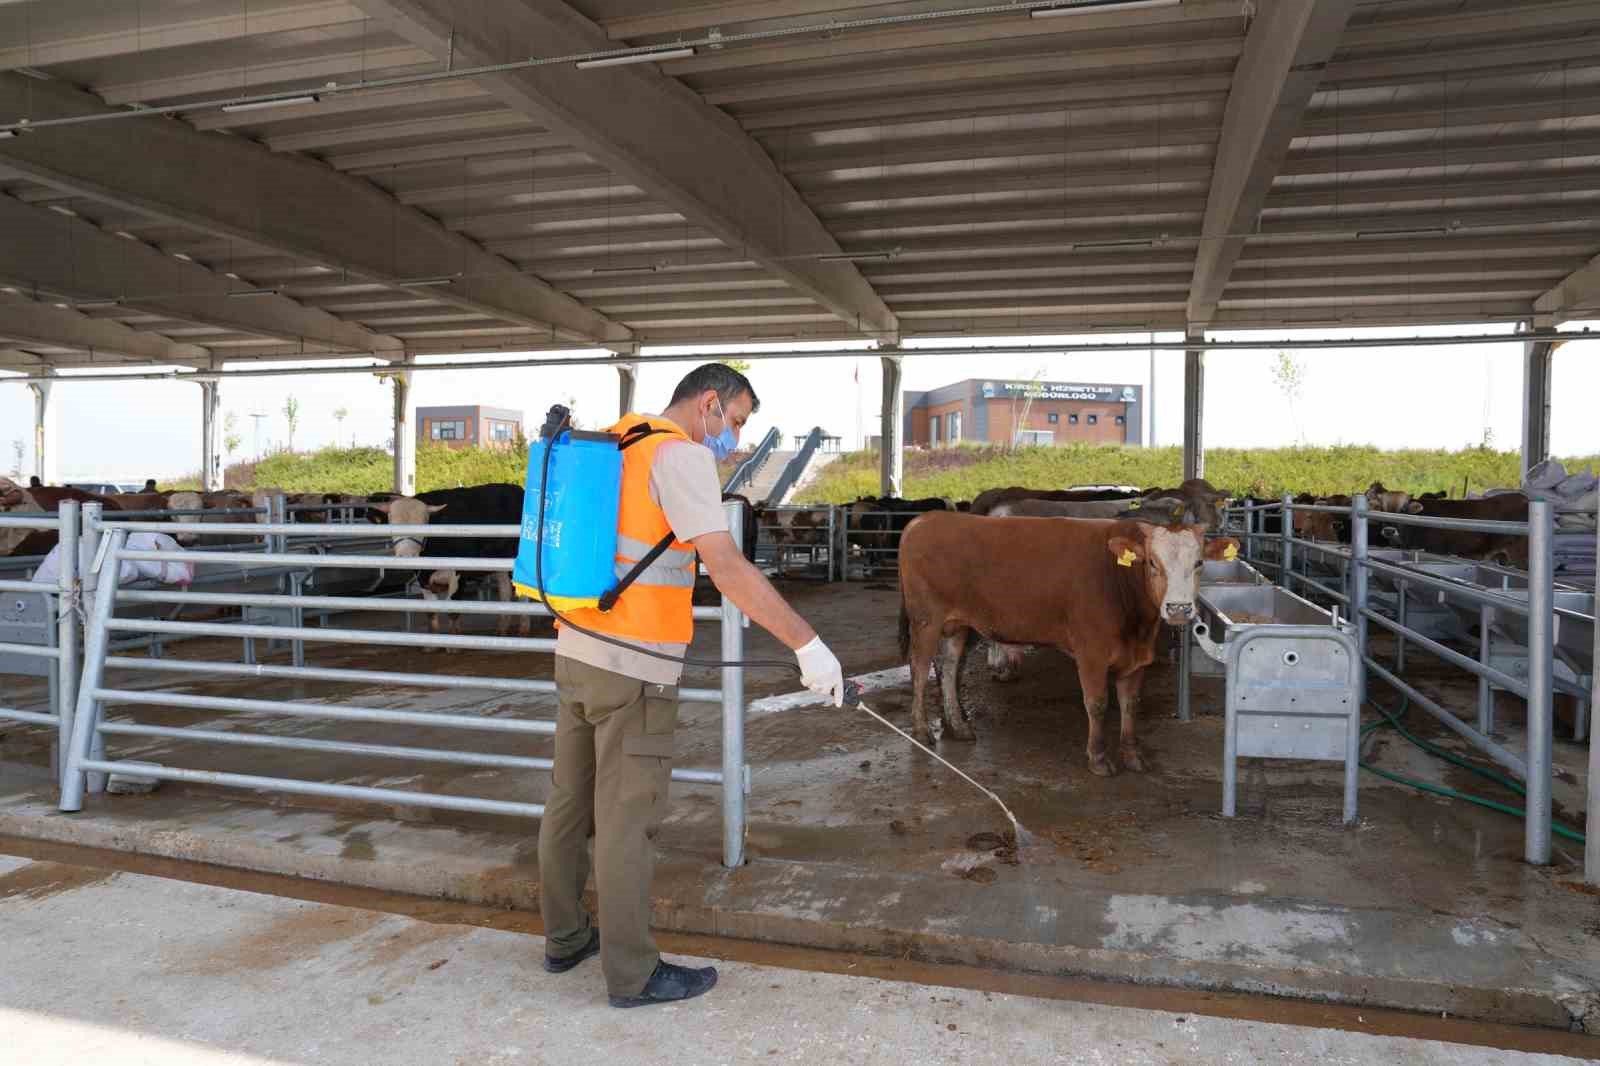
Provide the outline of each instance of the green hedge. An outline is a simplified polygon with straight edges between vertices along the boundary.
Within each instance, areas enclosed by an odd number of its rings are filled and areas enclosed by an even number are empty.
[[[1363,489],[1376,479],[1391,489],[1417,493],[1444,490],[1458,497],[1465,486],[1474,490],[1520,484],[1519,454],[1476,448],[1460,450],[1382,450],[1368,445],[1266,449],[1209,449],[1206,454],[1206,478],[1219,488],[1259,496],[1275,496],[1285,492],[1331,494]],[[992,445],[906,451],[903,494],[908,497],[939,496],[969,500],[986,488],[1015,485],[1039,488],[1062,488],[1074,485],[1125,484],[1139,487],[1172,486],[1181,481],[1182,456],[1179,447],[1143,448],[1083,444],[1009,450]],[[864,495],[876,495],[879,488],[879,458],[876,452],[848,453],[820,471],[816,480],[795,496],[798,503],[847,502]],[[1597,457],[1566,461],[1571,470]]]

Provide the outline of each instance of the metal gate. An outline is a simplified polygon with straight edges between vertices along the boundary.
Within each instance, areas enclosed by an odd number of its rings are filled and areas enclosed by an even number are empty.
[[[66,500],[57,515],[0,516],[0,528],[58,531],[58,580],[52,585],[14,579],[0,580],[0,674],[21,674],[48,678],[48,711],[30,711],[0,703],[0,719],[56,728],[52,776],[59,781],[71,731],[78,672],[79,520],[79,503]]]
[[[555,681],[306,666],[203,661],[107,655],[111,641],[122,636],[217,637],[406,648],[432,647],[550,653],[554,639],[419,633],[327,626],[312,629],[292,617],[284,624],[197,622],[119,615],[118,606],[204,604],[270,611],[381,612],[546,616],[541,605],[341,596],[119,589],[114,576],[121,560],[193,563],[200,567],[284,568],[313,575],[320,569],[446,569],[477,573],[510,572],[513,559],[433,558],[413,562],[391,556],[296,551],[288,536],[371,538],[373,527],[344,524],[284,524],[168,523],[156,528],[163,532],[264,534],[277,540],[264,552],[137,551],[125,547],[129,531],[153,528],[142,523],[108,520],[91,504],[84,514],[84,535],[98,553],[96,569],[87,576],[94,602],[86,627],[83,673],[62,781],[60,810],[80,811],[86,793],[104,789],[104,775],[117,771],[150,778],[390,804],[530,817],[542,817],[542,804],[288,778],[274,775],[121,763],[105,757],[105,736],[196,740],[264,749],[313,751],[519,770],[550,770],[551,760],[477,749],[462,751],[105,721],[105,706],[159,706],[449,729],[491,734],[554,735],[554,720],[498,718],[329,703],[136,690],[106,681],[113,670],[216,677],[261,677],[548,694],[556,692]],[[722,756],[720,769],[673,769],[673,780],[722,785],[723,863],[737,867],[743,860],[748,772],[744,763],[743,670],[725,667],[720,689],[680,689],[681,700],[722,704]],[[744,616],[726,598],[720,607],[694,607],[694,620],[721,624],[721,660],[742,659]],[[387,537],[516,538],[520,526],[384,526]],[[725,506],[736,542],[743,532],[740,503]]]

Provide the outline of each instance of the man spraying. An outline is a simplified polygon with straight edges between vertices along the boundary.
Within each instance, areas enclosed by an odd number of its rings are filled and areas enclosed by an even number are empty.
[[[583,609],[567,612],[574,624],[629,645],[625,648],[562,625],[554,662],[559,706],[551,790],[540,829],[541,904],[547,935],[546,971],[563,974],[598,952],[613,1007],[635,1007],[694,998],[714,987],[717,971],[679,966],[662,960],[649,930],[655,832],[666,812],[682,662],[693,632],[692,599],[697,554],[719,591],[796,654],[805,687],[841,705],[844,685],[840,662],[743,554],[726,527],[716,463],[735,450],[742,427],[760,404],[746,376],[718,362],[694,369],[680,382],[661,416],[627,414],[608,430],[619,435],[644,423],[653,432],[624,449],[617,559],[630,567],[670,534],[674,540],[606,610]],[[592,831],[595,881],[605,923],[604,938],[580,899],[591,869],[587,841]]]

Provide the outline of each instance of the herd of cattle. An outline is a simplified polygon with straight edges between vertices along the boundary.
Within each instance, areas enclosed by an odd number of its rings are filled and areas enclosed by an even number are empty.
[[[969,503],[941,499],[863,498],[840,510],[743,508],[745,554],[753,560],[760,531],[780,549],[828,546],[831,529],[876,567],[898,568],[901,594],[900,644],[912,667],[914,731],[925,743],[937,739],[935,728],[957,740],[973,737],[956,682],[962,658],[977,636],[989,644],[989,666],[998,681],[1016,677],[1026,647],[1055,646],[1075,659],[1089,722],[1088,762],[1095,774],[1115,773],[1101,729],[1113,680],[1121,709],[1120,768],[1142,772],[1147,766],[1135,735],[1141,686],[1164,626],[1184,626],[1193,616],[1198,573],[1204,559],[1230,557],[1239,543],[1221,533],[1230,496],[1197,478],[1167,490],[991,488]],[[316,523],[340,519],[401,527],[425,527],[434,519],[452,525],[519,525],[524,491],[510,483],[428,491],[417,495],[289,494],[289,520]],[[0,513],[54,513],[64,500],[99,503],[109,512],[196,511],[200,522],[264,521],[269,490],[246,493],[160,492],[102,496],[66,487],[25,488],[0,477]],[[388,535],[393,556],[413,561],[426,599],[449,600],[461,591],[463,576],[454,569],[429,567],[427,559],[515,557],[517,539],[395,534]],[[1381,523],[1373,525],[1373,543],[1527,565],[1525,538]],[[1529,499],[1517,491],[1460,501],[1392,492],[1376,482],[1365,493],[1371,511],[1525,522]],[[1333,512],[1295,511],[1292,529],[1300,539],[1349,542],[1349,519]],[[41,555],[55,545],[54,531],[0,528],[0,556]],[[941,684],[941,715],[931,726],[924,711],[923,692],[931,675]],[[174,538],[186,545],[236,540],[237,536],[182,533]],[[487,575],[500,601],[513,599],[509,573]],[[1350,497],[1301,497],[1296,502],[1348,508]],[[1281,531],[1280,514],[1262,511],[1258,532]],[[521,633],[529,633],[530,617],[520,615]]]

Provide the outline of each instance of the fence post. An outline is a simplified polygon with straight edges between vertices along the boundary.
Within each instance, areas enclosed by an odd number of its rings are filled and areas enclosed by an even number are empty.
[[[82,682],[78,690],[72,735],[61,785],[59,809],[65,812],[81,811],[85,790],[98,792],[103,790],[103,774],[95,774],[96,781],[90,783],[81,767],[84,761],[98,757],[95,750],[98,733],[99,705],[93,694],[102,685],[108,638],[107,624],[113,613],[118,582],[120,563],[118,556],[126,540],[126,531],[118,530],[110,534],[110,545],[99,570],[93,612],[86,625]],[[85,507],[90,525],[98,528],[101,505],[91,503]]]
[[[77,606],[81,588],[80,570],[79,525],[81,518],[81,503],[68,500],[62,502],[58,511],[59,525],[58,552],[59,560],[57,611],[57,644],[59,651],[57,670],[57,701],[58,729],[56,759],[53,768],[59,785],[64,773],[72,735],[78,673],[78,655]]]
[[[1291,538],[1293,534],[1292,509],[1293,505],[1291,493],[1283,493],[1282,498],[1280,542],[1280,586],[1293,592],[1292,575],[1292,549]]]
[[[1531,499],[1529,506],[1529,605],[1528,740],[1525,835],[1525,860],[1532,865],[1547,865],[1551,854],[1554,600],[1553,589],[1553,533],[1551,504],[1545,499]]]
[[[744,680],[742,667],[725,667],[721,670],[722,734],[722,752],[723,864],[734,869],[743,863],[746,828],[744,728]],[[721,638],[721,658],[729,663],[743,659],[743,631],[741,611],[725,594],[722,599]],[[729,528],[736,544],[742,548],[744,522],[740,503],[732,501],[724,505]]]
[[[1344,824],[1351,825],[1357,821],[1357,798],[1360,752],[1361,709],[1366,702],[1367,680],[1365,661],[1368,647],[1369,625],[1367,616],[1370,574],[1368,564],[1370,525],[1367,513],[1369,509],[1366,495],[1357,493],[1352,500],[1352,546],[1348,589],[1350,597],[1350,615],[1355,628],[1356,653],[1352,667],[1355,671],[1356,705],[1349,719],[1345,765]]]
[[[1478,704],[1477,725],[1478,731],[1486,736],[1493,732],[1494,724],[1494,689],[1488,678],[1480,676],[1478,680]],[[1479,647],[1478,662],[1483,665],[1488,665],[1492,654],[1491,630],[1494,620],[1494,609],[1486,604],[1481,604],[1479,608]]]

